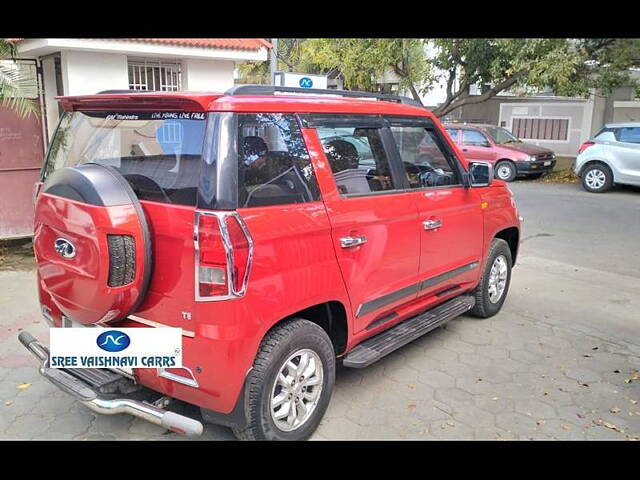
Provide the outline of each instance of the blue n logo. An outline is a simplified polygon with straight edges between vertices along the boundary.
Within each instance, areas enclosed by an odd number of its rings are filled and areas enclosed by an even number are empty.
[[[304,77],[300,79],[299,82],[300,87],[305,88],[312,88],[313,84],[313,82],[311,78],[307,77]]]

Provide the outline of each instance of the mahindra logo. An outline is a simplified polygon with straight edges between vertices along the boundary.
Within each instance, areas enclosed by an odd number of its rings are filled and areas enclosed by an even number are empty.
[[[98,336],[96,341],[98,346],[103,350],[110,352],[118,352],[123,350],[127,348],[130,344],[130,337],[125,333],[114,330],[110,330],[103,333]]]
[[[69,259],[75,257],[76,253],[75,247],[70,241],[63,238],[59,238],[54,241],[55,250],[61,257]]]
[[[76,247],[68,240],[64,238],[57,238],[55,242],[55,247],[56,251],[61,257],[66,258],[72,258],[76,256]]]

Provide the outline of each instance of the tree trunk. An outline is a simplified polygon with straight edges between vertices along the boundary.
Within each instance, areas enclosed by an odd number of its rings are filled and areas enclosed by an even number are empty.
[[[411,84],[410,83],[409,88],[414,99],[415,100],[421,104],[419,105],[423,105],[422,101],[419,94],[417,90],[413,84]]]
[[[409,90],[410,90],[414,100],[423,105],[422,101],[418,92],[413,82],[409,82]],[[391,64],[391,66],[397,75],[403,78],[408,78],[407,72],[396,64]]]
[[[465,96],[451,102],[446,102],[431,112],[438,117],[441,117],[465,105],[482,103],[492,98],[502,91],[506,90],[515,84],[518,80],[525,72],[521,71],[507,78],[500,83],[481,95],[473,96]],[[456,96],[459,96],[459,91]]]

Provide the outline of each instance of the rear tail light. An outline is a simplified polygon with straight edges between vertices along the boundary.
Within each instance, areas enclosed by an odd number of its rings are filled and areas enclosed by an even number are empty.
[[[591,146],[595,145],[595,142],[591,141],[586,141],[588,142],[585,142],[579,147],[578,154],[580,154],[585,150]]]
[[[199,215],[197,227],[197,242],[199,246],[197,265],[198,295],[201,297],[208,297],[228,295],[227,273],[227,262],[226,251],[217,216],[213,215]]]
[[[194,241],[196,249],[196,300],[203,301],[214,301],[243,296],[245,292],[250,268],[253,248],[252,241],[248,231],[241,218],[234,212],[196,212]]]
[[[232,272],[233,288],[235,292],[243,292],[244,286],[248,271],[250,251],[250,245],[248,236],[243,229],[243,227],[240,223],[239,217],[233,216],[227,216],[225,219],[225,224],[232,249]]]

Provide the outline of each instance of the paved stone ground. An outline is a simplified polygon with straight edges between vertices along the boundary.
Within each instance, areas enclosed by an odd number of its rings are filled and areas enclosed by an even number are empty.
[[[638,439],[640,429],[640,347],[620,341],[612,342],[570,327],[570,307],[563,313],[566,303],[545,295],[532,300],[532,279],[550,275],[548,281],[560,281],[559,274],[567,287],[580,287],[577,280],[570,277],[564,265],[524,256],[516,270],[509,298],[502,312],[491,319],[481,320],[464,316],[397,351],[381,361],[363,370],[340,369],[330,408],[313,439]],[[0,439],[141,439],[180,440],[184,438],[127,415],[103,416],[94,414],[51,385],[37,374],[36,363],[15,340],[20,329],[28,329],[44,341],[48,341],[46,325],[38,318],[33,271],[0,271],[0,285],[4,315],[0,320]],[[202,439],[233,439],[231,432],[224,427],[208,426]],[[197,409],[178,402],[173,408],[198,417]],[[628,291],[637,290],[640,285],[630,283]],[[585,271],[585,279],[594,272]]]
[[[550,186],[516,182],[513,187],[525,217],[523,251],[513,274],[511,290],[501,313],[486,321],[463,316],[363,370],[339,369],[332,402],[313,439],[602,439],[623,440],[640,438],[640,271],[637,254],[627,245],[639,225],[635,221],[640,194],[623,191],[604,196],[585,196],[578,186]],[[38,376],[35,360],[16,341],[20,329],[27,329],[47,343],[47,327],[39,318],[33,261],[14,255],[3,262],[0,275],[0,439],[136,439],[189,440],[128,415],[102,416],[94,414]],[[234,439],[229,429],[208,425],[201,439]],[[199,418],[198,409],[178,402],[171,408]],[[610,215],[627,207],[624,223]],[[553,195],[553,215],[545,211],[550,207],[542,195]],[[610,221],[603,237],[601,228],[592,227]]]

